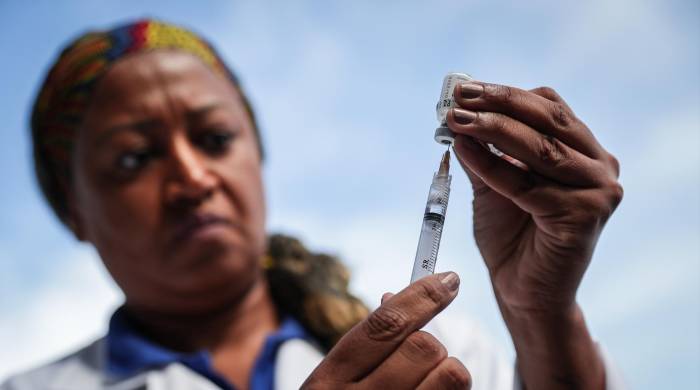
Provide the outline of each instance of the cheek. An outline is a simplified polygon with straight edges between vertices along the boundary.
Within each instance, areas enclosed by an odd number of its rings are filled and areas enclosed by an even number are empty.
[[[235,164],[236,168],[231,170],[231,165],[224,162],[216,168],[222,180],[222,189],[225,196],[236,209],[236,213],[239,214],[247,230],[256,252],[261,255],[265,248],[266,239],[265,228],[265,218],[266,212],[260,162],[256,159],[247,159],[246,161]]]
[[[160,218],[160,195],[159,180],[155,177],[144,177],[127,184],[117,184],[97,179],[83,190],[82,205],[86,232],[90,240],[100,252],[107,252],[113,256],[120,253],[127,256],[142,255],[150,255],[150,250]]]
[[[263,250],[266,241],[265,236],[265,223],[266,211],[264,199],[264,191],[260,169],[258,165],[258,169],[251,179],[251,187],[255,190],[250,192],[253,197],[252,202],[255,202],[252,212],[251,218],[256,221],[256,232],[257,236],[260,240],[259,245],[261,245]]]

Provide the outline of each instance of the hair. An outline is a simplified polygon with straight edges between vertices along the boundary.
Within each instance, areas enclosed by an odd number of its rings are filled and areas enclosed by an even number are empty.
[[[253,109],[236,76],[206,41],[188,30],[162,22],[142,20],[102,32],[91,32],[81,35],[64,49],[49,71],[34,103],[31,120],[31,131],[35,172],[40,189],[54,213],[63,224],[70,227],[67,186],[71,179],[70,162],[73,138],[82,121],[82,116],[97,82],[112,63],[129,54],[146,49],[175,48],[191,53],[200,58],[216,72],[225,76],[239,92],[254,129],[261,160],[264,156],[262,142]],[[368,308],[348,291],[349,272],[336,257],[310,252],[299,240],[283,235],[270,235],[268,242],[268,248],[264,263],[270,291],[279,313],[296,318],[327,351],[351,328],[368,315]]]
[[[269,236],[266,271],[272,297],[280,311],[290,314],[302,323],[315,337],[326,350],[330,349],[348,330],[367,316],[369,312],[368,308],[356,297],[348,291],[350,275],[347,269],[336,257],[321,253],[312,253],[297,239],[279,234]]]
[[[31,129],[35,170],[39,185],[56,216],[66,225],[70,222],[66,196],[68,184],[71,180],[70,162],[75,134],[82,123],[85,112],[89,106],[94,88],[106,71],[117,61],[127,56],[148,50],[173,49],[188,53],[198,58],[215,73],[229,80],[240,95],[245,109],[251,120],[257,139],[260,156],[264,159],[263,144],[251,103],[244,92],[237,77],[224,62],[213,46],[192,31],[164,22],[146,19],[132,22],[104,31],[90,31],[82,34],[66,45],[48,72],[37,94],[31,113]]]

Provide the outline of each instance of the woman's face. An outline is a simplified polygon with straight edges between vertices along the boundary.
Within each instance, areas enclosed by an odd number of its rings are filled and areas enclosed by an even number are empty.
[[[205,313],[240,298],[261,275],[259,260],[265,249],[264,207],[260,157],[255,133],[238,91],[231,82],[216,74],[194,56],[178,51],[153,51],[134,55],[118,61],[102,78],[94,91],[93,100],[77,137],[73,165],[73,179],[70,197],[71,217],[76,234],[96,247],[108,269],[125,294],[128,304],[141,309],[167,313]]]

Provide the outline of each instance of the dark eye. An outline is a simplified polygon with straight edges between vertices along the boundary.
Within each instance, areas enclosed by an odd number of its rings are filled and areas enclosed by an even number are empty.
[[[138,150],[121,154],[117,159],[116,164],[117,168],[125,172],[135,172],[145,166],[149,159],[152,157],[150,152],[147,150]]]
[[[219,154],[225,152],[230,145],[234,138],[234,134],[230,131],[218,130],[210,130],[198,136],[196,140],[197,145],[207,152],[213,154]]]

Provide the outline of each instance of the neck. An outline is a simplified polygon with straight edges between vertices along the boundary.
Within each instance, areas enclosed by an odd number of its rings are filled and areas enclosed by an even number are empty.
[[[133,307],[127,302],[126,307],[129,316],[144,333],[159,344],[176,351],[189,352],[205,349],[215,353],[222,350],[230,350],[244,348],[249,348],[250,340],[263,340],[266,335],[274,331],[279,325],[276,310],[268,289],[266,280],[261,277],[245,293],[234,302],[224,307],[205,314],[192,314],[182,313],[166,314]]]

